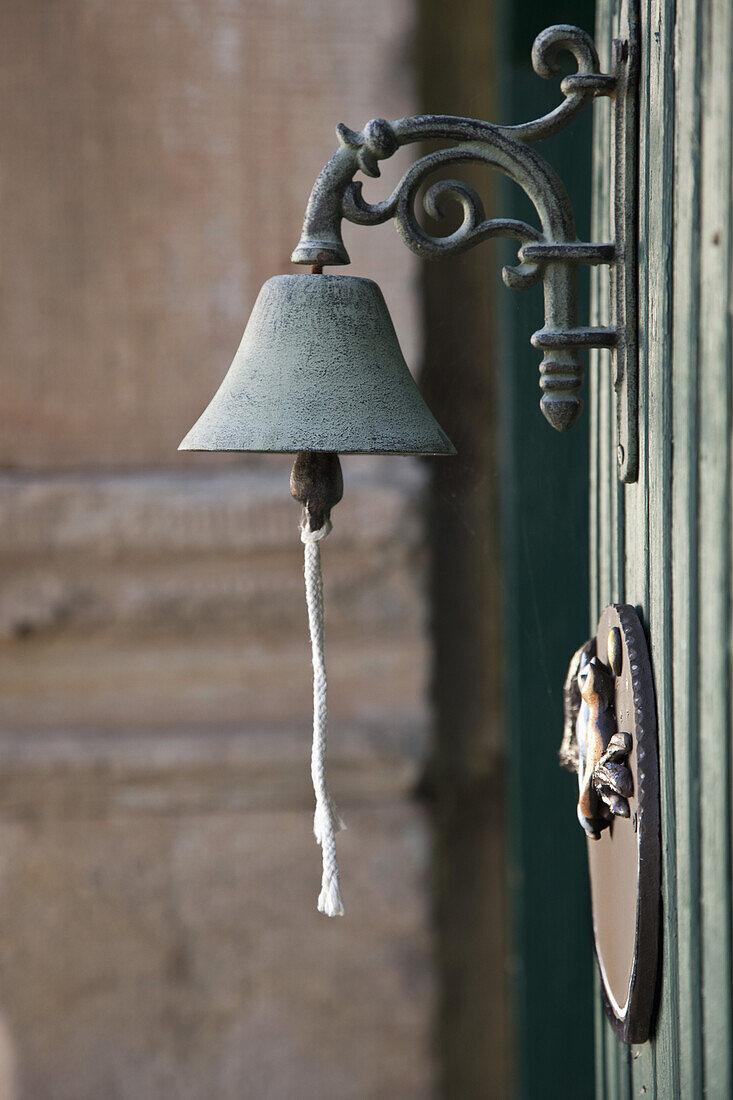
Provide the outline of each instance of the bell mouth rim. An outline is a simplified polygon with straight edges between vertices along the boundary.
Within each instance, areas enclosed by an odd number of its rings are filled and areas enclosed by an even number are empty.
[[[302,446],[289,448],[279,448],[275,450],[254,448],[221,448],[201,446],[185,446],[181,443],[176,450],[181,453],[189,453],[270,454],[297,454],[301,452],[326,453],[335,453],[341,455],[359,455],[385,457],[452,457],[458,454],[456,448],[451,444],[449,449],[437,450],[433,449],[419,450],[366,450],[362,449],[315,447]]]

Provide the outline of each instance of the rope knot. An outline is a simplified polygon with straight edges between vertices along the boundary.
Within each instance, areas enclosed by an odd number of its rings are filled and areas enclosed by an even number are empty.
[[[332,524],[330,520],[326,520],[322,527],[314,531],[307,527],[301,525],[300,529],[301,533],[301,542],[306,545],[316,543],[325,539],[332,532]]]

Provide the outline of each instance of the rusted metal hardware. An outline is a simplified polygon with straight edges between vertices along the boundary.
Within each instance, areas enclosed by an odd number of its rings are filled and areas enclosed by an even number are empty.
[[[405,245],[422,258],[437,259],[462,252],[492,237],[507,237],[519,241],[518,264],[503,268],[505,285],[519,290],[544,281],[545,325],[531,336],[532,345],[544,353],[540,366],[541,408],[551,426],[564,431],[574,423],[583,407],[579,392],[584,369],[577,353],[586,348],[609,348],[614,359],[614,381],[620,396],[619,424],[628,425],[619,441],[625,455],[618,469],[623,481],[636,479],[635,415],[636,369],[634,270],[635,169],[633,163],[638,20],[632,10],[615,45],[613,72],[601,73],[596,48],[588,34],[576,27],[561,24],[542,31],[533,44],[532,61],[536,74],[547,79],[562,75],[557,58],[564,50],[573,55],[579,71],[561,79],[562,103],[542,118],[510,127],[462,117],[427,115],[389,121],[374,118],[358,133],[341,124],[336,128],[340,146],[317,177],[306,210],[301,240],[291,256],[294,263],[308,265],[344,265],[350,262],[341,234],[342,219],[361,225],[378,225],[392,218]],[[616,170],[613,242],[578,242],[572,208],[565,186],[556,172],[530,145],[564,129],[597,97],[609,97],[613,103],[612,158]],[[418,192],[430,174],[451,164],[480,163],[501,171],[523,188],[538,213],[541,229],[515,219],[487,219],[481,199],[473,188],[459,180],[440,180],[426,189],[421,205],[430,216],[439,220],[449,200],[459,203],[464,213],[460,227],[445,237],[432,236],[419,223],[414,209]],[[615,274],[610,327],[581,326],[577,314],[577,265],[607,264]],[[358,170],[371,177],[380,176],[379,161],[391,157],[400,146],[438,139],[454,144],[417,159],[386,201],[370,204],[363,198],[361,181],[353,179]]]
[[[561,765],[578,774],[578,817],[587,837],[596,953],[601,974],[605,1009],[619,1037],[626,1042],[643,1043],[650,1035],[657,969],[660,892],[659,789],[657,760],[655,702],[650,661],[643,629],[633,606],[612,604],[603,610],[595,637],[577,651],[571,662],[565,687],[565,729],[560,754]]]

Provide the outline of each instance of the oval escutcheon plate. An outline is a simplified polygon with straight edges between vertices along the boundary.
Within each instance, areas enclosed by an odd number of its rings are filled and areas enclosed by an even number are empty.
[[[566,728],[561,757],[563,763],[579,772],[578,817],[586,832],[591,886],[595,948],[601,976],[605,1010],[620,1040],[630,1043],[644,1043],[650,1036],[656,986],[660,897],[659,795],[655,698],[646,638],[635,609],[628,605],[610,605],[602,612],[596,635],[573,658],[566,686]]]

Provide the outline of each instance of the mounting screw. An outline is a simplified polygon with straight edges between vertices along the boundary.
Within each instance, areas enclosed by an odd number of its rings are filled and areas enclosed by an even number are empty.
[[[619,444],[617,448],[617,461],[619,466],[623,465],[625,457],[625,454],[623,446]]]

